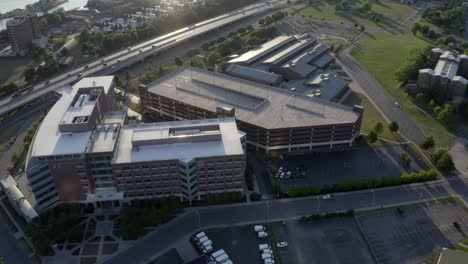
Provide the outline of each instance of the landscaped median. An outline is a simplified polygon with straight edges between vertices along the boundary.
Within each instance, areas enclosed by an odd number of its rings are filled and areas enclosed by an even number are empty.
[[[428,170],[415,173],[404,174],[400,176],[394,177],[371,178],[346,181],[340,184],[317,186],[291,186],[286,194],[290,197],[297,197],[314,195],[326,193],[349,191],[384,187],[429,181],[436,180],[438,177],[437,173],[432,170]]]

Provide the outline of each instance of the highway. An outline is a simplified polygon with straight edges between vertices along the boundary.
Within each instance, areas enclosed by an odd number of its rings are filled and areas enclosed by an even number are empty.
[[[194,24],[142,43],[132,46],[96,60],[44,81],[34,86],[24,90],[18,95],[14,97],[10,96],[0,101],[0,116],[5,113],[59,88],[72,83],[84,77],[96,75],[107,75],[129,66],[138,61],[142,61],[147,57],[165,50],[193,38],[250,16],[259,14],[281,6],[288,2],[285,0],[273,0],[271,1],[265,1],[242,8],[205,21]]]

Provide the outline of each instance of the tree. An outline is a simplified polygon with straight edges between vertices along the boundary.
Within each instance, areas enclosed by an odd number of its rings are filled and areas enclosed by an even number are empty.
[[[399,130],[399,126],[397,122],[396,121],[392,121],[388,126],[389,130],[392,132],[397,132]]]
[[[440,121],[446,123],[453,117],[454,113],[453,107],[451,105],[447,104],[446,103],[443,110],[442,110],[438,113],[436,118]]]
[[[437,114],[439,114],[442,110],[443,109],[439,106],[436,106],[434,109],[434,113]]]
[[[433,100],[435,99],[431,99],[429,103],[430,108],[431,107],[435,107],[436,105],[435,101]]]
[[[454,168],[454,164],[452,158],[448,152],[448,149],[444,148],[437,148],[431,155],[431,159],[433,163],[439,170],[444,171],[446,172],[451,170]]]
[[[16,150],[15,153],[14,151],[11,157],[11,161],[14,165],[19,159],[19,154]]]
[[[423,149],[427,149],[426,150],[435,146],[435,142],[433,137],[431,136],[427,136],[429,137],[426,137],[420,145]]]
[[[24,74],[25,76],[25,81],[31,84],[32,83],[34,82],[37,77],[37,76],[36,72],[34,68],[29,68],[31,67],[27,68]]]
[[[213,67],[216,63],[217,65],[217,63],[221,56],[216,52],[212,52],[207,58],[207,60],[208,66]]]
[[[375,130],[376,134],[381,134],[383,131],[384,127],[382,123],[381,122],[377,122],[374,127],[374,132]]]
[[[425,97],[424,93],[418,93],[415,97],[416,101],[420,103],[422,103],[426,101],[426,95]]]
[[[126,80],[127,82],[133,79],[134,77],[133,73],[129,71],[127,71],[126,74]]]
[[[415,34],[419,31],[420,31],[422,27],[421,24],[417,23],[415,23],[412,28],[411,30],[413,34]]]
[[[174,59],[176,65],[178,66],[182,66],[183,62],[181,58],[180,57],[176,57],[175,60]]]
[[[370,131],[367,137],[367,139],[369,143],[373,143],[377,141],[378,137],[378,135],[375,131],[371,131],[371,133]]]
[[[360,29],[361,31],[365,31],[365,29],[364,25],[361,25]]]
[[[409,166],[412,160],[410,156],[405,152],[403,153],[401,153],[401,158],[402,162],[404,165]]]

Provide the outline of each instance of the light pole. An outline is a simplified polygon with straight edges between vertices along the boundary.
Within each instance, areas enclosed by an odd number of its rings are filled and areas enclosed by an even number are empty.
[[[375,206],[375,189],[371,189],[372,195],[372,206]]]

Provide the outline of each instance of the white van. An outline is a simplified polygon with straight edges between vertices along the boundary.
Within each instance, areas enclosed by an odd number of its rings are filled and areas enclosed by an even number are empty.
[[[254,229],[255,232],[264,231],[264,226],[262,225],[256,225],[255,224]]]
[[[261,231],[259,232],[258,233],[258,238],[263,238],[268,237],[268,236],[267,232]]]
[[[268,259],[268,258],[272,259],[273,258],[272,254],[267,253],[265,254],[261,254],[262,261],[263,260]]]
[[[206,236],[207,235],[203,232],[199,232],[201,233],[196,234],[195,238],[198,239],[199,239]]]
[[[202,243],[202,245],[203,247],[210,246],[213,244],[211,240],[208,240]]]
[[[224,254],[221,255],[215,258],[215,261],[218,263],[223,263],[227,261],[228,259],[229,261],[229,257],[228,255],[224,253]]]
[[[221,249],[211,254],[212,257],[215,258],[216,258],[226,253],[225,252],[223,249]]]
[[[273,259],[269,258],[268,258],[264,260],[264,264],[274,264],[275,263]]]
[[[269,249],[271,247],[267,244],[259,244],[259,251],[261,251],[265,249]]]
[[[202,237],[198,239],[198,243],[203,244],[201,243],[205,243],[204,242],[209,240],[207,236],[203,236],[205,237]]]

